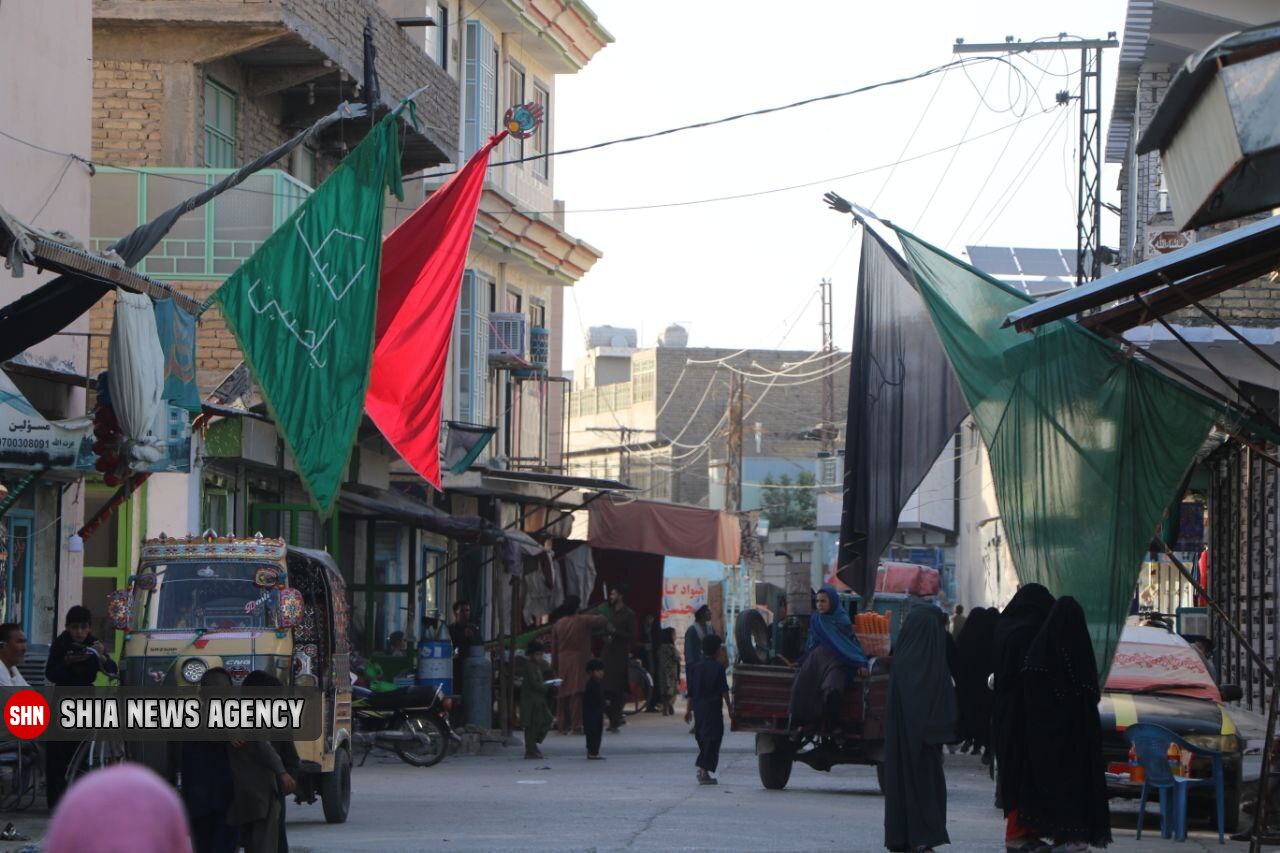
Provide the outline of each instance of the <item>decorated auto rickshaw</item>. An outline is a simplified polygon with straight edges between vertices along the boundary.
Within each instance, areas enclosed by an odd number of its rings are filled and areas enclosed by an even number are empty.
[[[208,669],[221,666],[238,684],[253,670],[267,671],[286,685],[320,688],[324,704],[322,734],[314,740],[295,742],[303,768],[296,792],[297,802],[310,803],[320,797],[327,822],[345,822],[349,808],[351,761],[351,691],[347,601],[342,577],[330,554],[289,546],[280,539],[219,537],[210,532],[198,537],[147,539],[128,588],[112,594],[107,608],[117,628],[126,632],[121,662],[122,684],[129,686],[195,686]],[[172,757],[163,758],[172,770]]]

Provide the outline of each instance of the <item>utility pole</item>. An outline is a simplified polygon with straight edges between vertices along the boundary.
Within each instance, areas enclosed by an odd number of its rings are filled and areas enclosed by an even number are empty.
[[[734,372],[730,372],[727,417],[726,491],[725,504],[726,511],[736,513],[741,509],[742,497],[743,405],[744,379]]]
[[[591,427],[586,430],[592,432],[612,433],[617,432],[619,436],[618,448],[619,454],[619,481],[628,482],[627,478],[630,474],[629,457],[631,446],[631,437],[636,434],[643,433],[655,433],[654,429],[645,429],[621,425],[614,427]]]
[[[832,284],[830,279],[824,277],[820,283],[822,310],[821,322],[824,359],[822,363],[828,372],[823,379],[823,392],[821,436],[823,450],[830,454],[835,453],[835,416],[834,373],[831,369],[831,356],[834,351],[833,322]]]
[[[1074,99],[1079,100],[1080,118],[1078,149],[1077,251],[1076,286],[1101,277],[1101,152],[1102,50],[1120,46],[1113,31],[1105,39],[1068,40],[1064,32],[1054,41],[1021,42],[1008,35],[1004,43],[965,44],[963,39],[957,38],[953,50],[955,54],[978,53],[1016,53],[1078,49],[1080,53],[1081,90],[1077,97],[1066,90],[1057,92],[1057,104],[1064,106]]]

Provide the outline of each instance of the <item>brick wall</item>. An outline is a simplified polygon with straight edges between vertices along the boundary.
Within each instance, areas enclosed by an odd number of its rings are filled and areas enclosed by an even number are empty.
[[[93,60],[92,125],[92,160],[105,164],[141,167],[160,165],[161,149],[160,118],[162,107],[163,73],[160,63],[143,61]]]
[[[244,359],[219,309],[215,306],[206,311],[199,320],[197,336],[197,382],[202,393],[206,393],[215,387]],[[110,293],[90,310],[90,332],[97,333],[90,341],[90,376],[96,376],[107,367],[108,338],[100,335],[111,331],[114,308],[114,293]],[[182,291],[196,299],[203,301],[222,283],[215,281],[184,281],[179,284]]]

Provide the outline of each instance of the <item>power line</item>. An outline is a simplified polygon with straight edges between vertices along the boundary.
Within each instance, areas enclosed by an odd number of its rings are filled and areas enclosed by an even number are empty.
[[[941,176],[934,184],[933,190],[912,228],[913,231],[918,231],[921,224],[932,208],[932,204],[951,169],[959,153],[959,144],[953,150]],[[999,69],[997,67],[993,72],[985,87],[979,96],[979,101],[961,135],[961,144],[967,139],[969,131],[985,103],[985,95],[994,81]]]
[[[1023,73],[1004,56],[986,56],[955,60],[914,74],[874,83],[848,90],[804,99],[777,106],[763,108],[710,120],[693,123],[660,130],[547,153],[492,163],[490,167],[510,165],[599,149],[615,145],[651,139],[686,131],[715,126],[753,117],[785,111],[821,102],[838,99],[920,79],[944,72],[951,68],[974,64],[978,61],[997,61],[1015,70],[1019,74]],[[458,169],[448,171],[419,176],[415,179],[429,180],[454,174]]]

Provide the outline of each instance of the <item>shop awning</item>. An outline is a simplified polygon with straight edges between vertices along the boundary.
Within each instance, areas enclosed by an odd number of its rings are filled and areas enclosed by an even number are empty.
[[[1014,326],[1019,331],[1029,331],[1052,321],[1118,301],[1117,305],[1081,319],[1081,324],[1102,333],[1117,334],[1264,275],[1280,267],[1280,216],[1273,216],[1130,267],[1081,287],[1070,290],[1008,314],[1003,326]]]
[[[503,538],[506,534],[491,523],[477,516],[455,516],[398,492],[357,483],[346,483],[338,494],[338,508],[342,513],[359,518],[383,518],[456,539],[474,540]]]
[[[594,502],[589,509],[589,527],[588,540],[593,548],[624,550],[695,559],[706,559],[734,566],[741,560],[741,536],[739,522],[735,516],[724,512],[686,505],[641,500],[617,501],[605,498]]]

